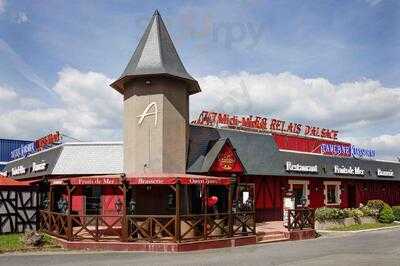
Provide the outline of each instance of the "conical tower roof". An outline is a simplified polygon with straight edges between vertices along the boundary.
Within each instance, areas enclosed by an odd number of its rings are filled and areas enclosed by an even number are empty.
[[[123,93],[125,83],[130,80],[134,79],[138,77],[160,75],[170,76],[188,81],[188,91],[190,95],[201,91],[198,83],[186,70],[177,52],[165,25],[158,11],[156,10],[151,19],[133,55],[123,73],[118,80],[111,84],[112,87],[121,93]]]

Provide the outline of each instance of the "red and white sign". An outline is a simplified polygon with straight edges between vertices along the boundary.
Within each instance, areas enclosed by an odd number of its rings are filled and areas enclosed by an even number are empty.
[[[48,146],[61,141],[61,136],[59,132],[57,130],[56,132],[50,133],[50,134],[35,141],[35,145],[36,151],[39,151],[44,149]]]
[[[129,184],[136,185],[170,185],[175,184],[179,182],[184,185],[204,185],[202,184],[209,185],[229,185],[231,181],[229,178],[217,177],[210,177],[206,176],[202,177],[201,176],[197,177],[191,176],[185,176],[181,177],[137,177],[127,178]]]
[[[199,116],[197,120],[193,122],[194,124],[215,127],[225,127],[259,132],[274,133],[272,132],[307,136],[311,137],[337,140],[338,131],[334,130],[307,125],[304,125],[299,123],[289,122],[282,120],[250,115],[251,116],[243,116],[231,115],[224,113],[211,112],[207,111],[203,111]]]
[[[81,178],[72,178],[70,183],[73,185],[117,185],[121,184],[121,180],[120,178],[106,177],[83,177]]]

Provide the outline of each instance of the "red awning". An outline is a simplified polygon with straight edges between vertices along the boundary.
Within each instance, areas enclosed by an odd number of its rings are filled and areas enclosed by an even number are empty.
[[[23,181],[18,181],[11,178],[0,176],[0,187],[18,187],[25,186],[29,186],[31,185],[27,182]]]
[[[114,176],[116,175],[112,176],[95,176],[79,177],[71,178],[70,180],[70,184],[75,185],[118,185],[122,184],[120,176]]]
[[[178,182],[184,185],[199,185],[203,184],[210,185],[230,185],[231,183],[230,178],[222,177],[202,176],[198,175],[180,174],[159,174],[155,175],[146,175],[130,176],[126,177],[127,182],[132,185],[170,185],[178,183]],[[122,184],[122,177],[115,175],[111,176],[89,176],[68,178],[64,178],[60,179],[50,180],[50,185],[66,185],[68,181],[72,185],[118,185]]]
[[[164,185],[180,183],[186,185],[199,185],[203,184],[210,185],[227,185],[231,184],[231,179],[224,177],[218,177],[206,176],[183,174],[163,174],[159,175],[152,175],[127,177],[128,183],[135,185]]]

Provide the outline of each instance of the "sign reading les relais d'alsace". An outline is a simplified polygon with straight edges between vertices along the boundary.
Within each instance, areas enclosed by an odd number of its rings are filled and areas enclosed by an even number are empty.
[[[338,131],[325,128],[322,128],[309,125],[305,125],[298,123],[276,119],[250,115],[248,116],[240,116],[214,112],[202,111],[198,118],[194,123],[195,124],[215,127],[219,126],[260,132],[277,133],[281,133],[328,139],[337,140]]]

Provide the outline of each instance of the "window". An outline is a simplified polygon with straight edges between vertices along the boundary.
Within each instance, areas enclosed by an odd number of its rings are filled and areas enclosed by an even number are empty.
[[[325,188],[325,192],[324,190],[325,196],[325,205],[340,205],[341,203],[341,192],[340,188],[341,182],[339,181],[326,181],[324,182]]]
[[[307,180],[288,180],[289,188],[294,193],[295,199],[295,203],[296,207],[302,207],[304,202],[304,207],[309,206],[310,202],[309,201],[309,194],[310,192],[308,187],[309,185],[309,181]]]
[[[330,204],[335,204],[337,203],[336,192],[336,185],[328,185],[327,188],[327,203]]]

